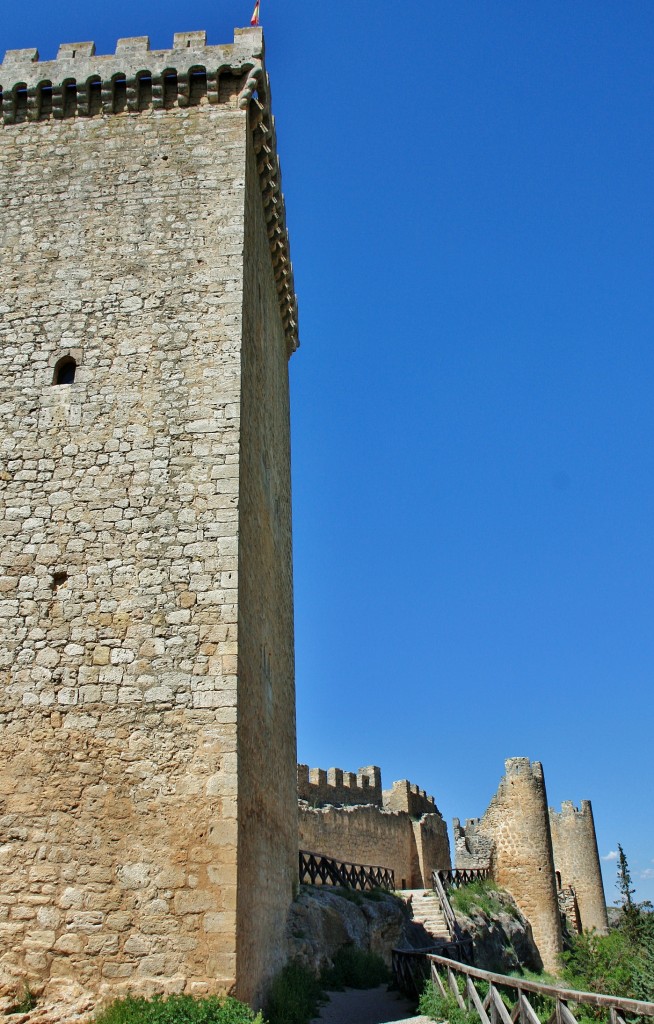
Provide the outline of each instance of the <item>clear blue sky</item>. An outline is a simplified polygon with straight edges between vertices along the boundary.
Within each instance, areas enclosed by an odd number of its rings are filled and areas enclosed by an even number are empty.
[[[651,791],[654,699],[654,393],[654,137],[652,132],[654,4],[631,0],[524,0],[437,2],[406,0],[261,0],[300,308],[301,349],[292,359],[295,559],[299,759],[319,767],[381,764],[385,783],[407,776],[432,792],[447,819],[483,813],[508,756],[529,756],[544,763],[550,803],[592,798],[602,856],[624,845],[640,898],[654,898],[654,817]],[[182,8],[168,0],[77,5],[30,0],[4,9],[0,49],[36,46],[47,59],[62,41],[95,40],[99,52],[111,52],[118,36],[148,34],[154,47],[168,47],[174,31],[207,28],[210,43],[229,42],[233,26],[248,24],[253,0],[199,1]],[[608,901],[614,898],[614,862],[605,861]]]

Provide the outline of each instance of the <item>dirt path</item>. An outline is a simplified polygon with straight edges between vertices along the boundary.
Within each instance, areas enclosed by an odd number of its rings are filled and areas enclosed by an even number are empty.
[[[412,1016],[413,1004],[396,991],[389,991],[386,985],[367,990],[347,989],[341,992],[328,992],[329,1002],[322,1007],[319,1016],[310,1024],[390,1024],[394,1022],[401,1024],[434,1024],[428,1018]]]

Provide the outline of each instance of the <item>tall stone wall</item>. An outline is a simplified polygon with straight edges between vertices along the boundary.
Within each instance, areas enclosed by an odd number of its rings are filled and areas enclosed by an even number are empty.
[[[450,847],[446,824],[439,812],[425,814],[418,819],[412,818],[411,823],[417,849],[420,885],[431,888],[433,871],[451,868]]]
[[[35,988],[71,978],[89,989],[228,989],[256,1001],[279,956],[296,863],[295,772],[287,357],[295,342],[285,240],[259,30],[238,33],[233,46],[205,47],[202,33],[180,34],[172,51],[148,52],[146,40],[123,41],[114,57],[94,57],[91,43],[62,47],[59,61],[39,63],[31,50],[8,55],[0,70],[4,124],[0,132],[1,239],[0,300],[4,410],[0,439],[0,601],[2,693],[0,713],[0,981],[25,976]],[[53,385],[56,366],[68,355],[78,363],[73,384]],[[260,105],[248,103],[256,87]]]
[[[420,871],[410,823],[406,816],[383,812],[370,804],[351,807],[328,806],[321,808],[300,807],[299,818],[299,848],[347,862],[390,868],[395,872],[395,884],[399,888],[404,880],[409,886]]]
[[[347,862],[391,868],[395,875],[395,883],[398,888],[417,888],[431,885],[431,870],[450,867],[449,845],[446,826],[440,814],[426,815],[417,822],[404,812],[389,812],[371,805],[313,808],[300,803],[299,818],[299,848]]]
[[[491,865],[496,881],[512,893],[518,905],[532,925],[534,938],[546,969],[556,971],[558,964],[557,956],[562,950],[562,939],[544,775],[541,764],[525,758],[511,758],[505,762],[506,773],[483,818],[468,823],[465,830],[471,853],[491,848]],[[457,866],[472,866],[459,862],[459,849],[457,844]]]
[[[587,930],[595,929],[599,934],[606,934],[608,930],[608,920],[591,802],[585,799],[578,810],[571,801],[563,801],[560,813],[549,808],[549,816],[555,868],[561,879],[561,889],[573,888],[576,896],[580,929]]]
[[[285,955],[285,909],[292,900],[298,880],[293,607],[290,458],[290,416],[286,343],[267,239],[267,232],[252,141],[249,133],[246,172],[245,251],[243,298],[243,323],[239,509],[240,513],[238,660],[239,697],[237,727],[238,748],[239,826],[237,869],[237,977],[248,997],[247,978],[268,979],[282,966]]]

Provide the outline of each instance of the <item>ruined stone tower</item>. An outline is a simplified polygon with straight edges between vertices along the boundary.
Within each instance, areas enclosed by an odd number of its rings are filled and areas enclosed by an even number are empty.
[[[591,801],[583,800],[579,810],[569,801],[563,801],[560,813],[550,807],[549,812],[555,867],[560,882],[559,888],[572,888],[576,897],[580,930],[595,930],[600,934],[608,933],[608,920]]]
[[[72,979],[93,990],[172,988],[196,992],[227,989],[255,1001],[280,961],[285,915],[297,873],[296,777],[287,358],[297,345],[296,308],[260,29],[236,30],[234,44],[206,47],[204,32],[178,33],[171,51],[150,51],[147,38],[120,40],[114,56],[95,56],[92,43],[63,45],[55,61],[40,62],[36,51],[9,51],[1,67],[0,177],[3,200],[0,308],[3,411],[0,472],[2,704],[0,710],[0,981],[26,976],[35,987]]]
[[[483,817],[467,821],[465,828],[455,819],[454,835],[457,867],[490,867],[495,880],[511,893],[532,926],[534,938],[546,970],[557,970],[558,955],[562,950],[562,936],[544,776],[541,764],[524,757],[514,757],[505,761],[505,774]]]

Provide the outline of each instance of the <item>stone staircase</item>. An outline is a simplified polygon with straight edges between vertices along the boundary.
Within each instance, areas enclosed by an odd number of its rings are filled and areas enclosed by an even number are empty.
[[[440,941],[449,942],[451,938],[436,894],[432,890],[417,889],[413,890],[400,890],[399,893],[411,907],[413,919],[411,931],[411,939],[413,947],[428,946]]]

